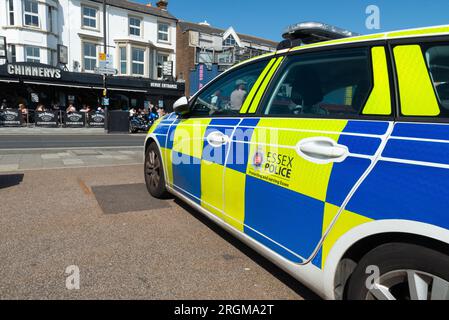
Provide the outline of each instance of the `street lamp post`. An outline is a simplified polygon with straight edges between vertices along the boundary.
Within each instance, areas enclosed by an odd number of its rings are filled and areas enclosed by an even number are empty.
[[[108,130],[108,103],[104,103],[107,97],[107,89],[106,78],[106,74],[103,74],[103,98],[102,100],[104,108],[105,116],[105,130]],[[106,0],[103,0],[103,35],[104,41],[103,45],[104,45],[103,51],[106,56],[107,53],[107,34],[106,27],[107,29],[106,12]]]

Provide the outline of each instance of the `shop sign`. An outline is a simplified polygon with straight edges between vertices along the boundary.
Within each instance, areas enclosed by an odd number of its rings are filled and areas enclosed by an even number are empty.
[[[44,78],[61,79],[61,70],[56,68],[40,66],[31,65],[23,64],[7,64],[7,72],[9,75],[26,76],[30,76]]]

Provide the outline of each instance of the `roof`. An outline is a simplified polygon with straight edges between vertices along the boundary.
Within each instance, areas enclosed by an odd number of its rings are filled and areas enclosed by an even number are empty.
[[[185,21],[179,21],[178,24],[182,32],[191,31],[196,31],[202,33],[220,35],[221,37],[226,30],[218,28],[212,27],[212,26],[189,22]],[[253,36],[239,33],[237,33],[241,40],[267,46],[276,48],[278,43],[274,41]]]
[[[275,54],[285,53],[291,51],[297,51],[312,48],[317,48],[331,46],[341,44],[345,44],[361,42],[366,42],[380,40],[384,40],[419,37],[430,36],[449,36],[449,25],[444,25],[442,26],[438,26],[414,29],[409,29],[389,32],[376,34],[358,36],[327,41],[320,42],[307,45],[303,45],[288,49],[285,49],[255,57],[241,62],[226,70],[226,72],[244,64],[264,58],[277,56]]]
[[[148,6],[144,4],[125,0],[106,0],[107,4],[112,6],[137,12],[156,16],[177,21],[177,18],[175,17],[167,11],[159,9],[158,7]],[[99,3],[103,3],[103,0],[90,0]]]
[[[308,45],[304,45],[296,47],[290,50],[301,50],[314,47],[321,47],[340,44],[345,44],[361,42],[369,41],[384,40],[407,38],[430,36],[449,35],[449,25],[445,25],[439,26],[413,29],[408,29],[375,34],[367,35],[345,38],[334,40],[315,43]]]

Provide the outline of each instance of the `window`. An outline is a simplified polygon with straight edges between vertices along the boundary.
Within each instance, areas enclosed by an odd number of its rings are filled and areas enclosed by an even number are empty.
[[[236,41],[232,35],[229,35],[223,42],[223,46],[228,47],[232,47],[236,45]]]
[[[25,46],[25,61],[27,62],[31,62],[40,63],[40,48],[36,47],[27,46],[26,48]]]
[[[359,115],[367,99],[372,87],[372,76],[368,49],[349,49],[344,50],[288,56],[279,73],[279,77],[272,85],[267,96],[263,113],[269,115],[287,115],[332,116]]]
[[[15,0],[9,0],[8,4],[9,20],[9,25],[14,25],[14,3],[13,1]]]
[[[264,68],[267,64],[267,60],[260,61],[243,66],[227,73],[207,87],[198,95],[193,104],[191,110],[191,115],[197,116],[228,115],[239,114],[240,109],[244,102],[248,93],[252,88]]]
[[[132,48],[132,73],[136,75],[144,75],[144,55],[145,51],[144,49],[136,48]]]
[[[24,3],[24,17],[25,25],[28,26],[39,27],[38,3],[38,2],[34,0],[25,0]]]
[[[161,79],[162,78],[164,77],[163,71],[164,63],[169,61],[169,56],[164,54],[157,54],[157,78]]]
[[[16,54],[16,45],[10,45],[11,55],[11,62],[14,62],[12,63],[16,62],[17,59]]]
[[[168,42],[169,40],[169,25],[164,23],[159,23],[158,26],[158,40],[161,41]]]
[[[119,51],[120,67],[120,74],[127,74],[127,47],[119,47]]]
[[[432,80],[440,106],[440,117],[449,117],[449,45],[439,45],[437,46],[429,47],[425,52],[425,56]]]
[[[49,6],[48,7],[48,30],[49,32],[53,32],[53,8]]]
[[[130,35],[141,36],[141,19],[133,17],[129,17],[129,33]]]
[[[233,64],[234,60],[233,50],[231,49],[232,50],[228,50],[221,52],[217,54],[218,58],[217,57],[218,63],[218,64],[231,65]]]
[[[98,9],[90,7],[84,6],[82,8],[82,26],[85,27],[95,29],[97,28],[97,10]]]
[[[83,66],[84,70],[88,71],[92,71],[96,68],[97,62],[97,55],[96,44],[92,43],[84,42],[83,45]]]

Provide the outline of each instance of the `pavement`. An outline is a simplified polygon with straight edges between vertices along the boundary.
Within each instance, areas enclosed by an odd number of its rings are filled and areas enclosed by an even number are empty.
[[[103,135],[107,134],[104,128],[91,128],[87,127],[81,128],[69,128],[59,127],[55,128],[47,127],[23,126],[21,127],[0,127],[0,136],[3,135],[72,135]]]
[[[291,277],[178,199],[156,200],[150,197],[144,185],[142,164],[44,170],[12,171],[0,174],[0,299],[253,299],[318,299],[315,295]],[[78,290],[67,290],[66,283],[70,266],[79,268],[80,286]],[[66,156],[57,154],[58,160],[63,161]]]
[[[82,148],[60,148],[38,149],[14,149],[10,150],[0,149],[0,172],[6,172],[20,170],[49,169],[94,166],[109,166],[120,165],[139,164],[143,163],[143,141],[139,147],[120,147],[112,148],[104,147]]]

